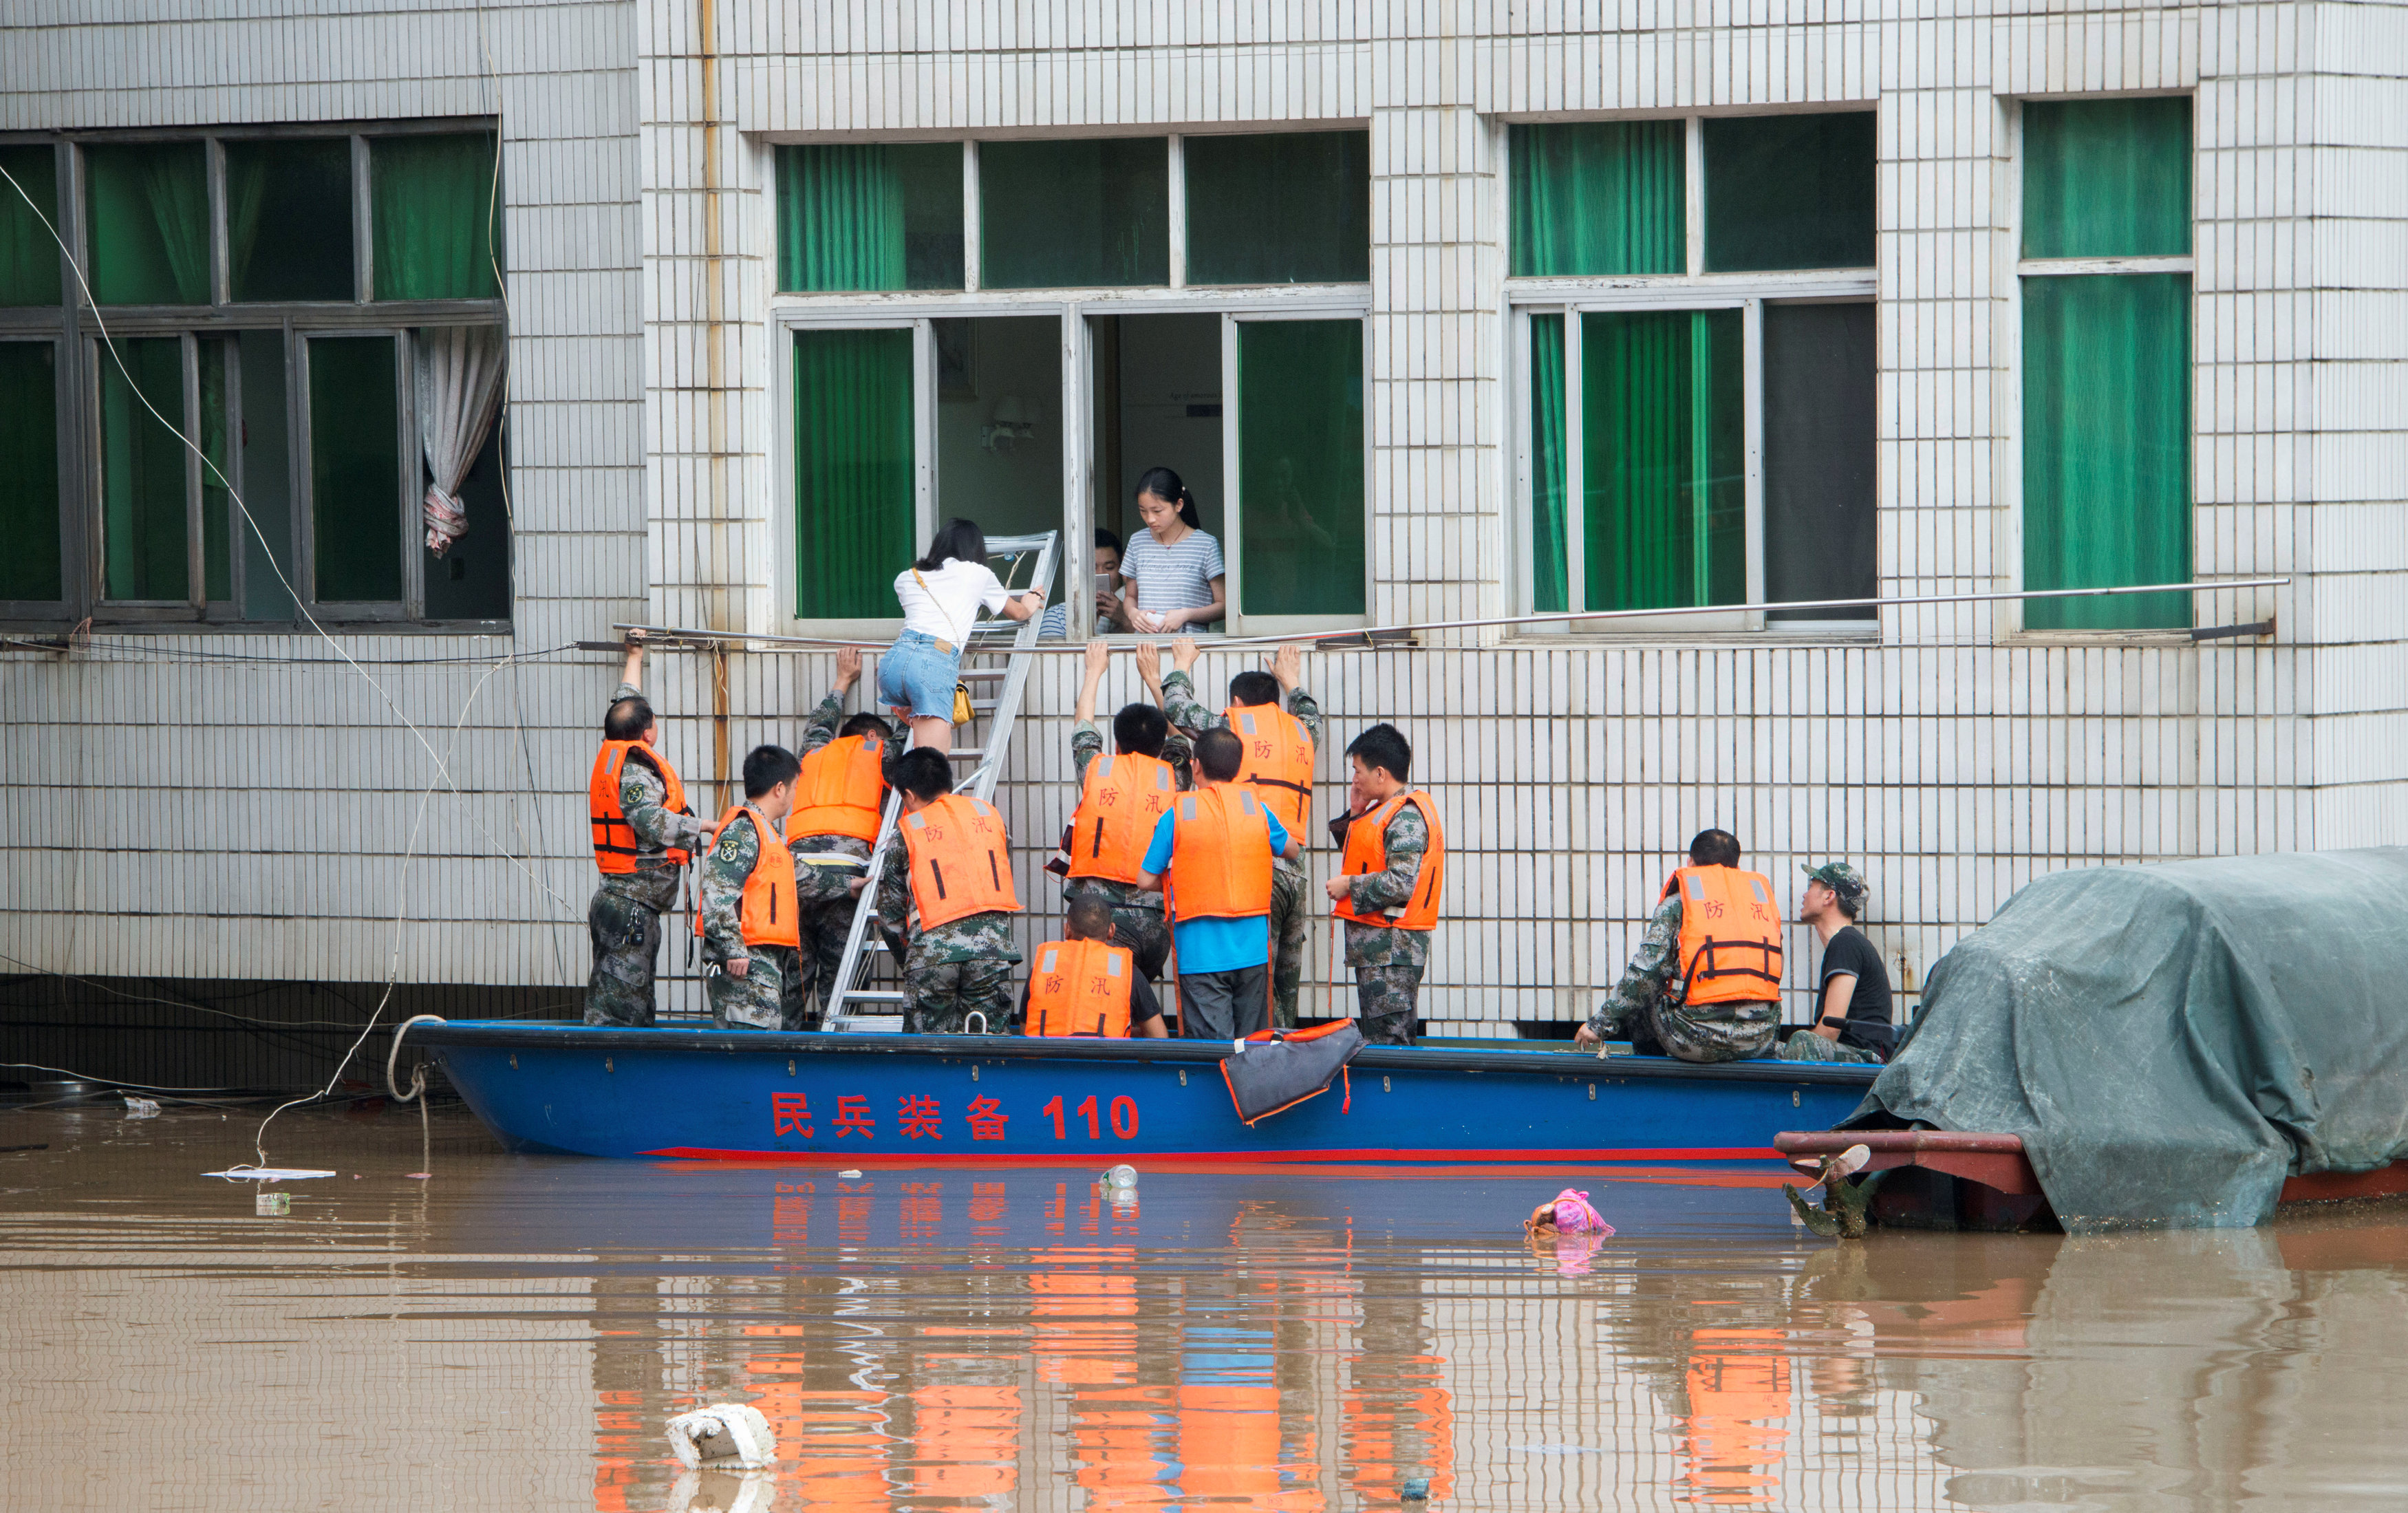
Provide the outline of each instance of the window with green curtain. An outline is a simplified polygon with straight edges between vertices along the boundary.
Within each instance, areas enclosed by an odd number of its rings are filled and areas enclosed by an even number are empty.
[[[1675,119],[1512,126],[1510,138],[1512,273],[1518,276],[1679,273],[1686,271],[1685,122]]]
[[[1197,285],[1365,281],[1369,279],[1369,137],[1368,131],[1189,137],[1185,141],[1187,281]]]
[[[1245,321],[1238,324],[1240,611],[1253,615],[1354,615],[1365,612],[1365,486],[1362,324],[1359,320]]]
[[[1167,285],[1168,279],[1168,142],[1166,137],[985,142],[980,148],[982,286],[995,289]]]
[[[494,133],[477,133],[383,137],[370,141],[373,281],[376,299],[498,298],[494,243],[501,214]]]
[[[778,289],[788,292],[960,289],[964,285],[962,150],[958,142],[921,144],[839,144],[783,146],[777,149]]]
[[[891,584],[914,555],[916,509],[912,333],[907,328],[804,330],[794,333],[796,522],[796,617],[802,619],[892,618],[901,613]]]
[[[208,304],[210,300],[210,216],[204,143],[94,144],[83,148],[86,195],[85,216],[90,281],[100,304]]]
[[[2040,589],[2188,582],[2192,576],[2191,412],[2191,281],[2184,274],[2029,277],[2023,280],[2023,586]],[[2188,595],[2172,594],[2024,602],[2025,625],[2035,629],[2167,628],[2192,623]]]
[[[1684,607],[1745,601],[1745,524],[1742,317],[1739,310],[1598,312],[1582,316],[1585,610]]]
[[[223,603],[233,598],[229,526],[229,481],[233,480],[235,464],[230,446],[228,362],[236,341],[230,338],[205,338],[198,339],[196,371],[201,448],[208,465],[200,468],[205,596],[208,602]]]
[[[186,450],[179,429],[184,408],[182,341],[179,337],[121,339],[114,344],[124,367],[98,349],[105,595],[111,600],[184,601],[189,590]]]
[[[2028,102],[2023,107],[2023,257],[2033,259],[2190,254],[2192,248],[2193,104],[2189,96]]]
[[[230,294],[236,302],[303,300],[350,301],[355,297],[351,143],[348,137],[328,138],[227,141],[223,147]]]
[[[1559,314],[1534,314],[1529,317],[1531,501],[1530,556],[1533,613],[1569,612],[1568,558],[1565,317]]]
[[[50,228],[57,223],[56,151],[50,144],[0,146],[0,166],[23,192],[0,180],[0,306],[55,306],[63,301],[59,250]]]
[[[61,513],[57,440],[57,347],[51,340],[0,341],[0,456],[8,460],[0,469],[0,536],[8,546],[0,555],[0,600],[49,601],[62,598]]]
[[[1875,260],[1877,212],[1877,113],[1859,111],[1708,119],[1702,123],[1705,185],[1705,267],[1712,272],[1873,267]]]
[[[398,601],[403,596],[404,565],[400,516],[401,451],[394,340],[389,337],[321,337],[308,342],[310,483],[316,600],[322,603]]]

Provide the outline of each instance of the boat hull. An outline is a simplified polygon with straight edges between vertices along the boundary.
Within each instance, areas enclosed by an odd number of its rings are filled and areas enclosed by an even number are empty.
[[[1218,1063],[1229,1051],[1222,1043],[618,1030],[487,1020],[417,1026],[408,1042],[431,1052],[480,1120],[512,1148],[606,1157],[882,1165],[1017,1165],[1187,1160],[1219,1162],[1775,1162],[1778,1131],[1835,1123],[1855,1109],[1876,1069],[1761,1061],[1705,1067],[1652,1058],[1598,1059],[1564,1050],[1368,1046],[1329,1091],[1249,1128],[1239,1121]]]

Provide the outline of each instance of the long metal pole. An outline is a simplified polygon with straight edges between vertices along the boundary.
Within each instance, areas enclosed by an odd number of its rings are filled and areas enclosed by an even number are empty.
[[[1198,639],[1203,650],[1217,650],[1234,646],[1310,641],[1364,641],[1424,631],[1578,622],[1612,621],[1690,614],[1898,607],[1954,603],[2086,598],[2162,593],[2192,593],[2286,586],[2292,581],[2288,576],[2250,580],[2049,590],[2003,591],[1715,605],[1616,611],[1558,612],[1248,637]],[[613,622],[614,630],[643,630],[648,636],[709,642],[737,641],[826,648],[886,649],[891,641],[802,637],[704,630]],[[1084,655],[1082,643],[1013,648],[1030,653]],[[996,632],[982,629],[973,635],[993,635]]]

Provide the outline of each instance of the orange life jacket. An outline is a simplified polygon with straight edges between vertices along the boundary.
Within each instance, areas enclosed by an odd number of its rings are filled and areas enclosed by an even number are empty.
[[[1034,1036],[1079,1036],[1125,1037],[1129,1033],[1134,971],[1132,951],[1097,941],[1071,940],[1039,945],[1030,977],[1025,1033]]]
[[[1292,835],[1302,836],[1308,829],[1315,758],[1314,742],[1299,721],[1276,705],[1231,706],[1225,713],[1230,728],[1240,737],[1244,749],[1237,783],[1252,787]]]
[[[1133,884],[1138,880],[1159,817],[1168,812],[1177,794],[1175,771],[1167,761],[1137,754],[1122,754],[1091,759],[1085,775],[1082,798],[1071,820],[1070,877],[1095,877]]]
[[[1428,830],[1428,844],[1423,856],[1411,898],[1400,915],[1373,910],[1358,914],[1350,895],[1338,901],[1333,912],[1340,917],[1363,923],[1413,930],[1434,929],[1445,869],[1443,832],[1434,804],[1426,794],[1417,790],[1395,795],[1350,824],[1340,871],[1347,875],[1368,875],[1386,871],[1385,829],[1407,803],[1418,809]]]
[[[1683,1001],[1691,1005],[1778,1000],[1783,971],[1782,919],[1770,879],[1760,873],[1722,866],[1685,866],[1677,871],[1665,889],[1668,897],[1677,888],[1683,906],[1677,973],[1686,985]]]
[[[630,757],[657,771],[666,786],[665,807],[678,814],[690,814],[680,777],[666,760],[640,740],[604,741],[589,778],[589,818],[596,864],[605,874],[627,874],[636,872],[641,843],[628,823],[620,803],[620,785],[624,766]],[[686,851],[673,848],[664,854],[671,865],[683,865],[691,858]]]
[[[949,794],[903,817],[900,829],[908,851],[910,886],[923,929],[986,912],[1020,913],[1011,873],[1005,826],[1001,814],[990,805],[969,795]]]
[[[794,806],[786,823],[785,837],[791,843],[811,836],[840,835],[869,842],[877,839],[886,790],[882,770],[885,742],[874,735],[839,738],[801,758]]]
[[[755,861],[741,891],[738,919],[740,938],[748,945],[800,946],[799,919],[793,862],[789,848],[775,827],[750,804],[727,810],[721,822],[723,841],[726,826],[739,815],[750,815],[758,840]],[[697,936],[705,935],[703,909],[695,909],[694,930]]]
[[[1178,795],[1173,810],[1174,836],[1168,880],[1171,907],[1179,922],[1209,917],[1244,917],[1268,915],[1273,893],[1272,857],[1264,806],[1250,790],[1232,783]]]

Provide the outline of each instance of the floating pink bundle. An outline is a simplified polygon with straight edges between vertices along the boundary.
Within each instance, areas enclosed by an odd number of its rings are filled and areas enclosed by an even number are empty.
[[[1586,1192],[1566,1188],[1541,1212],[1551,1210],[1554,1226],[1559,1232],[1612,1235],[1615,1232],[1592,1204]]]

